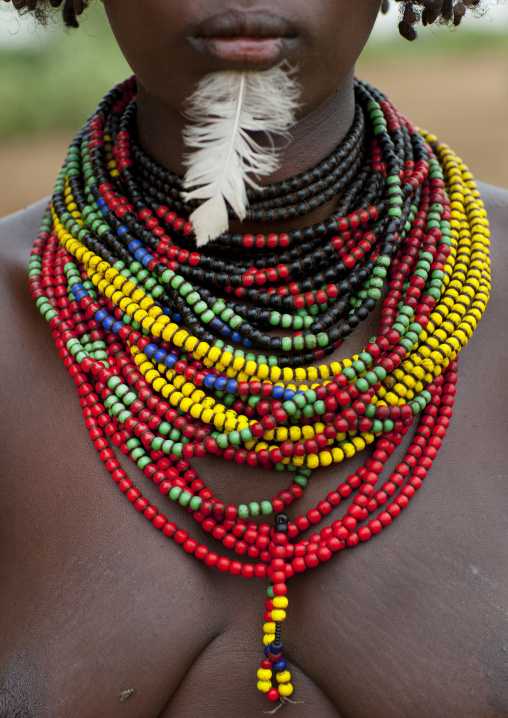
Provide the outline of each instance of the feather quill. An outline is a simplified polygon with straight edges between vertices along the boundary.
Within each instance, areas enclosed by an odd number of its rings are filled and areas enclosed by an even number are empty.
[[[186,159],[187,171],[184,178],[182,197],[185,203],[191,200],[205,200],[189,215],[195,231],[197,246],[202,246],[219,236],[228,229],[228,203],[241,221],[245,218],[248,206],[246,187],[260,188],[255,178],[269,175],[277,169],[279,162],[272,136],[276,134],[285,136],[294,123],[300,89],[288,71],[280,66],[264,72],[235,72],[231,71],[212,73],[202,80],[189,100],[186,113],[189,123],[183,133],[185,143],[192,151]],[[253,138],[252,133],[264,133],[268,140],[266,147]]]

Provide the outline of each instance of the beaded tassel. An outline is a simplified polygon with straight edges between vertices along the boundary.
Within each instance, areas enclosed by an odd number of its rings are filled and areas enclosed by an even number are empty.
[[[272,539],[268,547],[271,557],[268,573],[271,583],[267,590],[267,595],[264,630],[265,657],[258,671],[258,690],[266,694],[267,699],[271,701],[283,700],[292,695],[294,689],[290,681],[291,675],[287,668],[287,663],[283,656],[283,645],[281,639],[281,626],[286,617],[286,610],[288,606],[286,578],[286,559],[291,557],[291,551],[288,547],[288,517],[284,512],[276,515]],[[274,686],[272,680],[274,673],[278,685]]]
[[[286,616],[288,579],[379,533],[409,504],[430,469],[450,422],[456,385],[458,352],[467,344],[486,305],[490,288],[488,221],[471,174],[458,158],[432,135],[420,134],[377,90],[357,81],[356,117],[348,137],[325,161],[298,177],[254,191],[249,198],[253,218],[270,223],[281,211],[286,219],[312,210],[333,193],[339,194],[338,209],[327,221],[285,234],[224,235],[203,253],[194,251],[189,206],[178,205],[180,179],[157,167],[136,144],[134,137],[135,82],[132,78],[113,90],[72,143],[30,259],[30,284],[35,302],[52,329],[58,351],[76,385],[87,431],[114,482],[141,514],[188,553],[225,573],[270,580],[265,617],[264,657],[258,675],[258,687],[271,700],[288,699],[293,690],[282,650],[280,627]],[[191,466],[191,459],[211,454],[233,462],[289,473],[288,486],[272,498],[236,505],[221,502]],[[373,455],[308,512],[289,519],[285,512],[302,496],[315,468],[350,459],[370,444]],[[128,456],[165,497],[185,508],[201,527],[199,539],[188,535],[147,499],[119,463],[119,453]],[[312,363],[332,353],[375,308],[385,283],[389,290],[382,304],[380,329],[358,356],[313,367]],[[380,483],[381,471],[418,414],[419,422],[414,439],[390,477]],[[222,556],[200,540],[207,533],[234,557]],[[303,534],[333,513],[328,523],[304,538]],[[287,330],[286,337],[271,337],[274,326]],[[152,188],[144,178],[150,172],[158,178]],[[275,529],[266,521],[275,513]]]

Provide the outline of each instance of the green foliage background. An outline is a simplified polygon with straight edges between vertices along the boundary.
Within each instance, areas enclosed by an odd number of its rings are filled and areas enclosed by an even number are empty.
[[[86,19],[78,30],[68,30],[61,26],[52,26],[48,29],[33,29],[42,38],[41,43],[17,49],[0,49],[0,139],[23,135],[74,130],[84,122],[100,99],[115,83],[129,75],[131,71],[117,47],[106,20],[102,6],[97,5],[88,11]]]

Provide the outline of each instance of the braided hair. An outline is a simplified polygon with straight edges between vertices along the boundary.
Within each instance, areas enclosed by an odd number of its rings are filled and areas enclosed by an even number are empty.
[[[61,7],[64,24],[68,27],[78,27],[79,23],[77,17],[82,13],[91,0],[12,0],[13,6],[22,14],[31,13],[42,25],[46,24],[53,11]],[[5,0],[6,3],[11,0]]]
[[[394,0],[401,5],[401,19],[399,23],[399,32],[406,39],[412,42],[417,36],[415,27],[420,22],[425,26],[438,22],[455,26],[459,25],[468,8],[477,9],[483,4],[483,0]],[[14,7],[22,13],[31,12],[42,25],[46,23],[53,9],[62,7],[62,14],[65,25],[69,27],[78,27],[78,18],[91,0],[12,0]],[[382,0],[381,5],[382,12],[387,12],[390,0]]]
[[[458,26],[460,23],[468,8],[478,9],[483,4],[481,0],[394,0],[402,4],[401,13],[401,19],[399,23],[399,33],[407,40],[412,41],[418,37],[414,26],[421,22],[424,26],[432,24],[437,21],[443,24]],[[386,7],[384,0],[382,4]]]

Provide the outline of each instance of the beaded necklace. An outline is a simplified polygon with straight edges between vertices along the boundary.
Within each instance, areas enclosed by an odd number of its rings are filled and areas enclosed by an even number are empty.
[[[286,233],[226,234],[197,253],[187,218],[194,208],[180,199],[181,178],[158,166],[135,141],[136,83],[133,77],[112,90],[71,144],[31,255],[30,284],[35,302],[52,329],[60,355],[75,383],[87,429],[103,463],[128,501],[156,527],[208,566],[246,578],[268,578],[262,658],[257,685],[270,701],[288,701],[293,690],[280,636],[288,605],[287,579],[330,559],[334,553],[366,541],[389,525],[419,489],[447,432],[454,400],[458,353],[467,343],[486,306],[490,288],[488,222],[472,175],[451,150],[431,135],[418,132],[379,91],[357,80],[355,118],[347,137],[329,157],[302,175],[249,193],[249,219],[266,223],[302,216],[337,196],[338,207],[326,221]],[[242,464],[290,473],[290,485],[271,499],[236,505],[221,502],[191,467],[191,459],[209,454]],[[121,466],[113,447],[130,458],[163,495],[186,509],[206,533],[238,556],[228,559],[179,528],[145,498]],[[351,458],[371,444],[372,456],[311,510],[290,520],[286,510],[304,491],[314,469]],[[363,351],[349,359],[311,366],[334,352],[375,307],[387,280],[388,292],[382,303],[381,327]],[[417,414],[421,414],[413,442],[387,481],[377,486],[384,464],[402,440]],[[351,497],[344,514],[304,539],[301,535]],[[255,518],[276,515],[273,525]],[[284,336],[269,334],[278,327]]]

